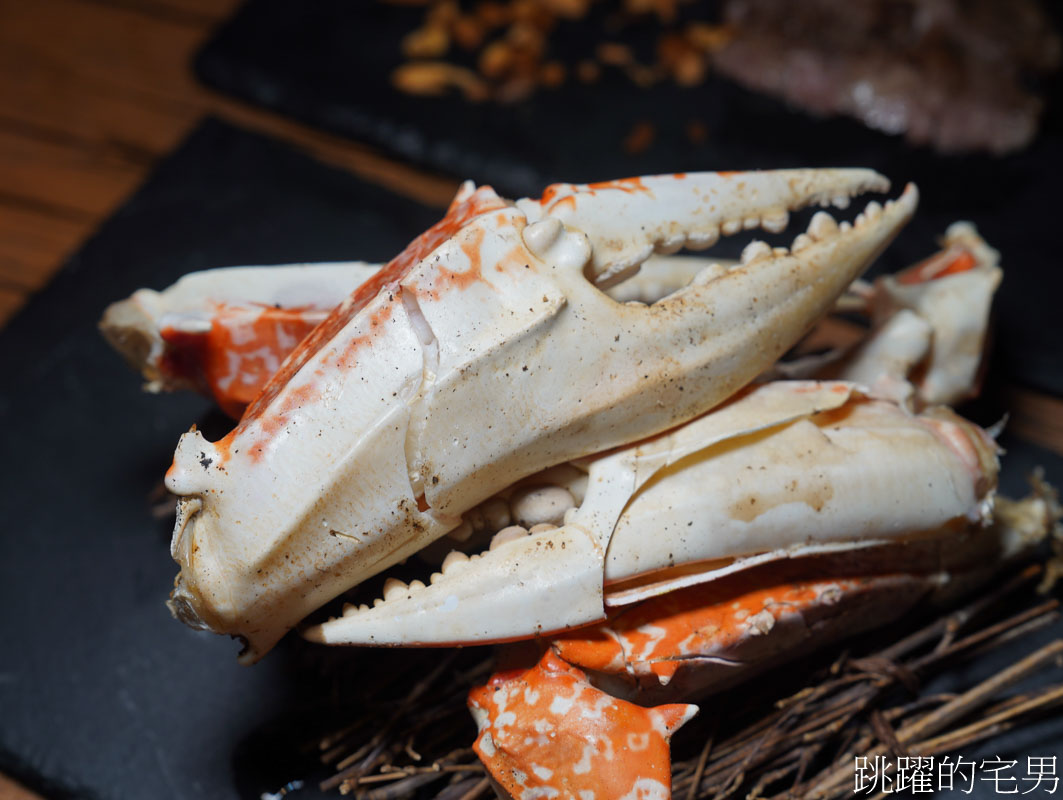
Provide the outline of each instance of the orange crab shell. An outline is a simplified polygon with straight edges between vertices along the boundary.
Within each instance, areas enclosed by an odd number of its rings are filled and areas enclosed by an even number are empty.
[[[614,611],[605,623],[563,634],[552,641],[552,649],[565,661],[588,671],[593,684],[615,695],[642,703],[666,702],[679,698],[696,698],[728,688],[782,662],[797,657],[837,639],[882,625],[904,614],[934,589],[934,576],[891,574],[782,581],[756,587],[754,577],[739,574],[721,582],[727,589],[711,584],[697,585]]]
[[[676,703],[648,709],[616,698],[591,686],[585,673],[572,666],[548,649],[534,668],[495,674],[487,685],[472,689],[467,702],[481,730],[474,747],[497,787],[513,797],[568,797],[584,799],[617,797],[668,797],[670,790],[671,773],[669,737],[698,712],[698,706]]]

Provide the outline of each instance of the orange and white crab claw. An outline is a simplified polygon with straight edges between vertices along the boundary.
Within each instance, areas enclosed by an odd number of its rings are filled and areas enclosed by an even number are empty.
[[[922,539],[954,546],[962,532],[988,523],[997,472],[996,446],[982,430],[941,407],[916,417],[891,403],[867,399],[854,385],[840,382],[775,382],[754,387],[719,408],[668,433],[572,466],[548,470],[474,510],[466,521],[494,519],[497,532],[486,553],[451,553],[427,585],[389,580],[375,606],[348,607],[342,616],[305,631],[308,638],[327,643],[390,644],[448,644],[507,640],[571,628],[604,618],[606,610],[778,561],[833,554],[876,553],[891,543],[902,543],[904,552],[918,552]]]
[[[1056,526],[1061,511],[1051,490],[1037,486],[1033,495],[1019,502],[1000,498],[992,524],[968,526],[964,532],[865,550],[843,551],[775,562],[610,611],[608,621],[555,637],[534,669],[502,671],[469,694],[469,705],[481,732],[475,748],[502,796],[529,797],[553,788],[560,796],[579,797],[581,790],[594,788],[596,800],[649,796],[668,798],[670,783],[660,761],[668,756],[666,740],[646,748],[646,718],[667,710],[679,720],[683,706],[645,706],[704,698],[841,638],[891,622],[921,603],[941,603],[988,581],[1003,565],[1029,554]],[[509,660],[527,657],[527,652],[511,652]],[[630,794],[637,782],[645,794]],[[602,707],[618,710],[606,716]]]
[[[162,292],[144,288],[107,307],[98,327],[104,336],[146,380],[147,391],[195,390],[213,398],[225,412],[237,418],[272,377],[290,352],[350,293],[379,270],[379,265],[348,261],[344,263],[212,269],[188,274]]]
[[[1008,563],[1029,554],[1051,531],[1059,516],[1051,497],[1035,494],[1019,502],[998,497],[992,523],[910,543],[778,561],[611,611],[607,622],[561,635],[551,643],[554,649],[566,661],[588,672],[594,685],[617,696],[644,704],[696,699],[740,683],[762,671],[833,642],[893,621],[921,603],[942,603],[988,580]]]
[[[229,436],[214,444],[194,430],[182,437],[166,483],[180,498],[172,552],[182,566],[170,606],[184,622],[246,639],[245,660],[255,660],[305,615],[336,595],[414,553],[460,524],[462,514],[508,485],[552,465],[635,441],[691,419],[731,396],[773,362],[822,315],[909,218],[917,202],[914,186],[856,225],[828,224],[820,214],[791,250],[749,246],[737,269],[706,269],[688,287],[652,305],[619,305],[598,288],[628,275],[652,250],[706,244],[721,232],[760,224],[776,230],[789,210],[812,204],[846,203],[852,194],[888,188],[884,177],[856,169],[669,176],[548,190],[543,200],[507,203],[488,188],[465,187],[445,217],[352,294],[293,353]]]
[[[468,703],[481,731],[475,749],[502,797],[581,796],[580,791],[594,790],[596,800],[669,796],[670,782],[661,760],[668,758],[667,731],[656,726],[663,738],[646,739],[646,719],[667,711],[680,721],[684,705],[641,708],[654,704],[696,700],[743,682],[760,672],[835,641],[895,620],[921,602],[944,602],[987,581],[1006,564],[1029,554],[1056,526],[1061,512],[1052,490],[1039,485],[1031,496],[1018,502],[999,497],[993,522],[942,536],[860,550],[836,552],[774,562],[609,611],[607,622],[569,632],[550,641],[537,666],[526,671],[511,669],[493,675],[486,685],[471,690]],[[508,661],[527,659],[526,649],[510,652]]]
[[[565,662],[549,649],[534,668],[496,674],[487,685],[471,690],[467,702],[480,730],[474,748],[486,767],[501,798],[544,798],[561,797],[588,800],[620,799],[665,800],[670,796],[671,776],[669,741],[672,734],[697,713],[697,705],[671,704],[648,709],[613,697],[591,686],[583,672]]]

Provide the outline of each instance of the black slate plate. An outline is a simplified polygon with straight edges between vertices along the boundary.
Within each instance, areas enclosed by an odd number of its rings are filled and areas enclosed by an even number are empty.
[[[299,745],[346,721],[336,702],[353,697],[357,674],[401,675],[406,654],[399,651],[329,651],[288,640],[253,669],[236,666],[237,645],[221,637],[192,632],[171,619],[163,604],[176,569],[167,552],[172,520],[151,518],[147,497],[169,464],[178,435],[197,419],[217,428],[225,424],[208,415],[206,402],[190,396],[148,396],[94,329],[104,305],[142,285],[164,287],[186,271],[217,265],[351,258],[384,259],[436,218],[438,213],[392,196],[276,144],[217,122],[206,122],[0,335],[0,416],[2,477],[0,496],[0,768],[53,797],[255,799],[295,778],[315,778]],[[1047,755],[1063,751],[1063,720],[1058,719],[963,755]],[[1005,488],[1021,494],[1023,474],[1037,462],[1047,465],[1049,477],[1063,484],[1063,460],[1018,441],[1011,443]],[[1012,653],[998,653],[972,667],[984,673]],[[309,781],[293,798],[321,797]],[[999,405],[990,397],[982,414],[994,418]],[[1059,625],[1038,639],[1063,633]]]
[[[422,10],[389,3],[330,0],[294,3],[285,0],[250,0],[200,53],[196,65],[200,78],[213,87],[335,132],[371,143],[412,161],[494,186],[510,196],[536,195],[553,181],[588,181],[675,171],[856,165],[877,168],[896,182],[915,181],[923,191],[922,208],[910,234],[893,253],[897,266],[926,254],[930,241],[956,219],[973,219],[988,241],[1003,252],[1009,272],[998,301],[1009,377],[1063,395],[1063,324],[1046,298],[1063,295],[1063,273],[1057,267],[1058,176],[1063,173],[1063,116],[1058,104],[1050,107],[1040,138],[1025,152],[1003,159],[982,156],[946,159],[845,119],[818,120],[716,77],[691,90],[665,84],[641,91],[617,74],[591,86],[572,81],[516,105],[474,104],[459,98],[415,98],[392,90],[388,77],[399,62],[399,39],[418,24]],[[601,35],[588,32],[600,23],[592,18],[581,27],[561,26],[565,33],[550,44],[568,62],[584,56]],[[651,122],[657,133],[652,147],[637,156],[626,155],[621,142],[639,122]],[[709,133],[704,144],[692,145],[683,131],[692,120],[703,122]],[[636,51],[653,49],[652,34],[635,30],[627,36]]]
[[[328,693],[307,675],[293,676],[284,652],[251,670],[236,666],[234,642],[193,632],[174,622],[163,604],[176,571],[167,551],[172,520],[152,520],[147,498],[171,461],[176,438],[207,411],[207,403],[191,396],[150,396],[98,335],[95,326],[106,304],[142,286],[163,288],[188,271],[222,265],[390,257],[441,214],[320,164],[281,145],[209,120],[185,143],[0,334],[0,409],[2,482],[0,560],[0,766],[35,783],[46,778],[50,792],[105,798],[249,798],[279,786],[274,764],[240,745],[261,725]]]

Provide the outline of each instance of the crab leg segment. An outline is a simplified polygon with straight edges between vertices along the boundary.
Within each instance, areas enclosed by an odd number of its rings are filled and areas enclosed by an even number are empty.
[[[623,798],[655,798],[662,800],[670,796],[671,776],[669,741],[672,734],[699,711],[695,705],[675,704],[646,708],[614,698],[590,685],[583,673],[548,651],[533,669],[495,675],[487,685],[472,690],[467,701],[480,731],[474,747],[497,787],[509,798],[558,797],[616,800]]]
[[[149,391],[194,389],[210,396],[228,413],[237,417],[278,369],[288,354],[325,318],[338,303],[377,271],[380,266],[350,261],[346,263],[215,269],[189,274],[162,292],[144,289],[108,307],[99,325],[104,336],[148,382]]]
[[[879,277],[872,286],[857,280],[850,293],[839,299],[839,310],[861,312],[871,317],[872,329],[866,336],[860,328],[832,320],[818,327],[801,345],[807,349],[832,348],[829,352],[778,365],[772,371],[780,377],[826,377],[853,381],[866,385],[874,395],[917,409],[936,404],[954,404],[974,396],[978,389],[993,296],[1002,278],[998,253],[986,244],[969,222],[957,222],[948,227],[938,253],[896,275]]]
[[[470,559],[449,559],[427,586],[417,585],[390,592],[374,608],[348,608],[343,616],[306,631],[309,638],[328,643],[455,643],[510,639],[580,625],[604,617],[604,605],[623,605],[686,586],[713,580],[762,564],[820,553],[843,552],[958,530],[984,521],[996,475],[995,447],[979,429],[944,410],[915,418],[891,404],[867,400],[843,383],[780,382],[757,387],[719,409],[665,435],[596,459],[590,464],[585,500],[564,514],[564,525],[518,536]]]
[[[921,358],[913,360],[908,370],[901,372],[906,356],[911,359],[910,338],[886,335],[875,337],[884,343],[898,342],[893,354],[882,343],[876,347],[870,342],[853,356],[842,377],[860,381],[877,369],[880,376],[902,376],[913,381],[920,404],[955,404],[975,395],[979,384],[978,373],[983,361],[992,298],[1002,279],[998,253],[987,245],[970,223],[958,222],[948,227],[941,252],[895,276],[883,276],[876,281],[868,298],[875,324],[884,327],[897,318],[919,318],[929,327],[929,341]]]
[[[167,480],[171,490],[201,505],[175,533],[174,553],[184,567],[173,603],[182,619],[249,639],[249,658],[264,651],[289,627],[331,597],[392,565],[460,524],[462,514],[501,489],[547,467],[656,434],[703,413],[739,390],[797,340],[886,244],[915,209],[915,188],[909,190],[853,227],[816,220],[794,251],[750,248],[737,269],[717,271],[652,305],[619,305],[587,280],[584,270],[597,249],[615,246],[593,232],[600,217],[613,213],[611,188],[582,199],[571,222],[592,231],[591,236],[550,216],[530,225],[524,213],[483,188],[465,196],[442,221],[354,293],[296,350],[229,437],[213,445],[194,432],[183,437]],[[742,201],[744,208],[802,204],[863,190],[871,179],[865,171],[833,171],[800,185],[797,172],[770,185],[791,187],[780,196],[761,189]],[[667,194],[677,231],[695,232],[726,221],[729,208],[680,201]],[[724,191],[717,175],[670,179],[691,198]],[[652,242],[657,235],[649,225],[643,238]]]

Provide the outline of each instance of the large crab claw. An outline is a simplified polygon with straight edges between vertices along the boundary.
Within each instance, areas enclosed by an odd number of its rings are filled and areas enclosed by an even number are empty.
[[[618,304],[587,279],[624,274],[654,247],[670,249],[683,241],[701,241],[768,216],[774,228],[785,210],[887,187],[884,178],[866,170],[799,170],[728,175],[704,174],[556,189],[543,201],[508,204],[487,188],[463,190],[446,216],[349,297],[291,356],[229,436],[213,445],[194,430],[182,438],[166,482],[181,498],[172,551],[182,565],[171,606],[185,622],[247,639],[246,660],[254,660],[306,614],[337,594],[414,553],[459,524],[462,513],[508,485],[546,467],[659,433],[722,402],[772,363],[821,316],[909,218],[917,201],[914,186],[884,207],[872,203],[852,226],[819,213],[790,250],[751,244],[738,268],[705,269],[689,286],[649,306]]]
[[[624,605],[776,561],[884,546],[891,542],[910,542],[979,525],[987,518],[997,470],[995,446],[981,430],[942,408],[916,418],[894,405],[865,398],[849,383],[780,382],[759,386],[717,410],[664,435],[600,457],[590,463],[585,497],[564,514],[564,524],[517,536],[469,559],[451,559],[427,586],[385,587],[385,599],[374,607],[347,608],[344,615],[306,631],[308,638],[327,643],[390,644],[446,644],[506,640],[573,627],[604,618],[607,606]]]
[[[644,704],[696,699],[748,679],[754,674],[834,641],[897,619],[919,603],[945,604],[987,582],[1008,564],[1029,556],[1055,526],[1060,511],[1051,491],[1035,484],[1034,493],[1019,502],[997,496],[992,521],[953,535],[816,557],[814,568],[800,559],[773,562],[628,606],[611,609],[607,623],[566,633],[551,645],[566,662],[589,672],[594,685],[622,698]]]

